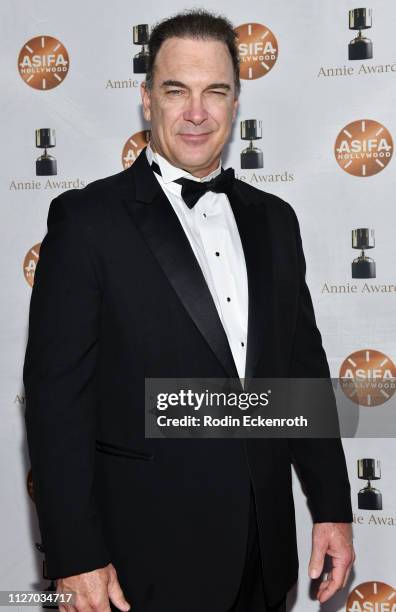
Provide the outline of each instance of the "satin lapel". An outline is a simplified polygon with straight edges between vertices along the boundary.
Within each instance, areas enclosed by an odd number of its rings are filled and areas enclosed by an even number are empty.
[[[128,211],[169,280],[182,303],[230,378],[238,378],[238,374],[224,329],[218,315],[216,307],[202,272],[187,237],[171,204],[160,186],[151,169],[143,149],[131,168],[134,174],[135,194],[131,191],[124,199]]]
[[[247,271],[249,300],[248,313],[248,333],[244,389],[246,389],[250,379],[254,377],[260,356],[264,349],[271,351],[272,326],[273,322],[273,273],[271,239],[264,198],[262,202],[254,204],[245,201],[236,181],[231,196],[229,197],[239,232],[244,252]]]

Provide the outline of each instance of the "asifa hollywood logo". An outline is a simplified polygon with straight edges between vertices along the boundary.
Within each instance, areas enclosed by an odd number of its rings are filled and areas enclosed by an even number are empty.
[[[383,582],[375,581],[370,581],[359,584],[352,590],[347,600],[346,609],[349,612],[396,612],[396,593],[393,587]]]
[[[347,356],[341,365],[339,375],[342,390],[349,399],[360,406],[372,407],[381,405],[391,399],[396,390],[396,367],[391,358],[387,355],[380,351],[369,348],[365,348],[354,352]]]
[[[357,177],[368,177],[376,174],[384,170],[391,160],[393,153],[393,139],[388,129],[383,125],[375,120],[365,119],[361,119],[350,123],[343,128],[339,133],[336,139],[334,150],[337,163],[345,172]]]
[[[38,243],[29,249],[24,258],[23,265],[23,271],[25,279],[32,288],[34,284],[34,277],[37,265],[39,258],[41,243]]]
[[[235,28],[239,53],[240,63],[240,78],[248,80],[256,79],[266,75],[272,70],[278,58],[278,42],[273,32],[265,25],[258,23],[245,23]]]
[[[129,168],[135,161],[141,152],[143,148],[147,145],[150,139],[151,130],[142,130],[131,135],[125,143],[122,152],[122,164],[125,169]]]
[[[59,86],[64,80],[69,72],[70,62],[67,50],[61,41],[51,36],[41,35],[28,40],[21,49],[18,58],[18,70],[21,77],[26,84],[35,89],[45,91]]]

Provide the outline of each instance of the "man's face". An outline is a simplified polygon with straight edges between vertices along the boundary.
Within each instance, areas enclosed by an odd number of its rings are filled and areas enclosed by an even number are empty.
[[[141,88],[144,116],[147,121],[151,121],[151,143],[154,149],[175,166],[186,169],[195,176],[203,177],[217,167],[222,149],[229,137],[233,121],[235,120],[238,102],[235,98],[235,87],[232,61],[227,46],[219,41],[171,37],[163,43],[156,57],[152,91],[147,91],[143,82]]]

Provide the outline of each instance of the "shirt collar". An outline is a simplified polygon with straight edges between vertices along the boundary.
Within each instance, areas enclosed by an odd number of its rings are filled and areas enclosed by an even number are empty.
[[[160,168],[163,182],[166,184],[174,181],[182,177],[183,177],[200,182],[210,180],[221,173],[221,158],[220,158],[218,167],[210,173],[204,177],[200,178],[194,176],[187,171],[173,165],[161,155],[157,152],[153,151],[149,142],[146,148],[146,155],[149,163],[151,166],[152,160],[156,161]]]

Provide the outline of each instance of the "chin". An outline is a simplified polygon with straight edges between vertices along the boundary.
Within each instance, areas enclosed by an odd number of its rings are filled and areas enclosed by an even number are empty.
[[[200,164],[204,164],[208,161],[213,157],[213,146],[204,145],[206,146],[196,147],[183,146],[178,148],[177,154],[177,158],[185,163]]]

